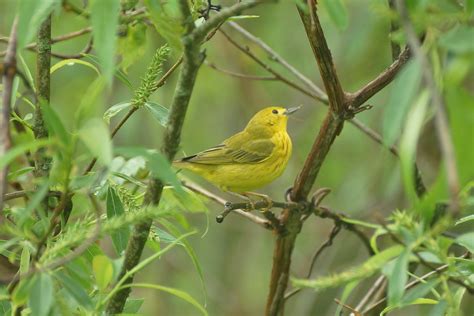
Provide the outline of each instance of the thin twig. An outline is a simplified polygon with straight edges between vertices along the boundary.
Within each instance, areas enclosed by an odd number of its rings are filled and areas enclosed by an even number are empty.
[[[336,236],[337,236],[341,229],[341,224],[339,223],[335,223],[326,241],[321,244],[320,246],[313,255],[310,266],[307,273],[305,278],[309,279],[311,276],[315,265],[317,260],[326,248],[330,247],[332,244]],[[285,293],[284,299],[286,300],[293,296],[302,290],[302,288],[296,288],[290,292],[286,294]]]
[[[9,125],[12,97],[13,81],[16,74],[16,60],[17,38],[17,33],[18,17],[15,17],[12,27],[9,41],[3,65],[3,83],[2,106],[0,116],[0,156],[4,156],[11,146],[11,137]],[[6,166],[0,170],[0,225],[3,220],[3,197],[7,190],[7,184],[8,166]]]
[[[258,64],[267,71],[275,76],[279,80],[283,82],[289,86],[297,90],[310,97],[322,102],[327,101],[314,93],[300,86],[287,78],[275,70],[259,58],[246,46],[245,47],[240,44],[225,32],[223,30],[219,30],[229,42],[256,62]]]
[[[292,74],[302,82],[309,88],[313,90],[315,94],[321,99],[321,101],[325,100],[327,104],[328,101],[326,93],[314,83],[307,77],[305,76],[288,62],[276,52],[267,44],[259,38],[252,34],[235,22],[229,22],[228,25],[241,34],[246,38],[260,47],[269,55],[270,59],[279,63],[284,67],[289,70]]]
[[[409,60],[411,56],[410,49],[406,47],[400,54],[396,60],[386,69],[375,78],[360,89],[353,93],[345,93],[350,103],[353,108],[357,108],[362,105],[368,100],[384,88],[393,81],[395,77]]]
[[[374,294],[378,292],[380,288],[384,287],[387,282],[386,278],[383,274],[377,278],[377,279],[373,284],[369,290],[356,307],[355,309],[358,310],[363,310],[363,308],[369,301],[374,295]]]
[[[244,74],[235,72],[217,67],[214,63],[206,63],[208,62],[204,63],[211,68],[217,71],[233,77],[241,78],[245,79],[254,80],[271,81],[280,80],[275,76],[260,76]]]
[[[194,183],[187,181],[183,181],[183,186],[184,186],[192,191],[197,193],[208,198],[213,201],[223,206],[228,202],[221,197],[209,191]],[[271,225],[268,220],[263,219],[260,217],[249,212],[247,212],[241,209],[232,209],[232,213],[233,212],[261,226],[266,229],[271,229]]]
[[[92,30],[91,26],[83,29],[66,34],[56,37],[51,39],[51,44],[54,44],[60,42],[66,41],[86,34],[90,33]],[[36,52],[37,43],[33,42],[25,46],[26,49]],[[8,43],[9,38],[7,37],[0,37],[0,42],[3,42]],[[0,56],[4,56],[7,52],[0,52]]]
[[[21,190],[23,191],[18,191],[7,193],[4,196],[4,201],[6,201],[24,197],[26,197],[31,194],[35,193],[35,191],[27,191]],[[61,192],[59,191],[48,191],[48,196],[59,197],[61,196]]]
[[[450,207],[455,218],[458,215],[459,209],[458,195],[460,188],[458,173],[454,148],[451,138],[449,124],[446,113],[446,108],[443,97],[438,87],[434,78],[432,66],[422,49],[421,44],[414,29],[411,21],[404,1],[397,0],[396,5],[401,17],[401,23],[406,33],[409,45],[417,59],[421,64],[423,78],[430,92],[433,103],[436,111],[435,118],[435,122],[438,139],[445,163],[451,202]]]
[[[83,58],[91,51],[93,47],[92,43],[93,43],[92,39],[88,41],[88,42],[86,45],[83,50],[78,53],[74,54],[61,54],[59,53],[51,52],[51,56],[60,59],[79,59]]]

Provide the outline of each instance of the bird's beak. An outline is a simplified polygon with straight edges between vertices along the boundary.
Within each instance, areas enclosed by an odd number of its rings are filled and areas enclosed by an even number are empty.
[[[286,115],[290,115],[299,110],[302,106],[302,105],[299,106],[286,109],[287,110],[283,113]]]

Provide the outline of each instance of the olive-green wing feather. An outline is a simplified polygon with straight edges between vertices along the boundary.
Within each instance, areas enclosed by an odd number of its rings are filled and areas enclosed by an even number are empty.
[[[226,140],[221,144],[191,156],[183,158],[181,162],[188,162],[213,165],[243,163],[259,163],[269,158],[275,146],[269,138],[259,139],[251,139],[244,131],[233,136]]]

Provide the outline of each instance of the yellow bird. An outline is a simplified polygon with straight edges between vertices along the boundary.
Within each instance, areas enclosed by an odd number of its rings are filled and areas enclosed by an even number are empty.
[[[187,169],[203,177],[223,190],[238,193],[251,194],[249,191],[262,187],[271,182],[281,175],[286,167],[292,151],[292,143],[286,129],[289,115],[297,111],[300,107],[286,109],[282,107],[267,107],[254,115],[247,125],[244,130],[223,141],[221,144],[190,156],[174,161],[173,165],[178,168]]]

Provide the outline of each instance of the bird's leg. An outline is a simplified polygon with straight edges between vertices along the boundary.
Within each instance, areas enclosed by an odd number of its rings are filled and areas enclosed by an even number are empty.
[[[250,196],[256,196],[262,199],[262,200],[266,202],[266,207],[262,208],[261,211],[264,212],[268,211],[272,208],[273,204],[273,202],[271,198],[267,195],[259,193],[253,192],[244,192],[243,195],[246,196],[250,201]]]

